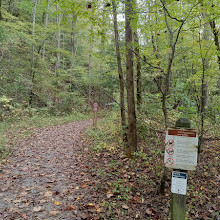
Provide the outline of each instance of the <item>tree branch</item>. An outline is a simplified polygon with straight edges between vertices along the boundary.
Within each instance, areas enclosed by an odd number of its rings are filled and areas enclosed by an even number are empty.
[[[163,74],[164,72],[164,71],[161,67],[155,66],[142,57],[131,48],[130,48],[135,55],[137,56],[143,61],[151,67],[155,69],[157,69],[161,71]]]

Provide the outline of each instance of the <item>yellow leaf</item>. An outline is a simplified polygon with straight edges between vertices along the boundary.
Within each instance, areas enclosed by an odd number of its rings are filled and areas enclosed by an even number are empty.
[[[55,201],[54,204],[56,205],[60,205],[61,203],[59,201]]]
[[[79,186],[76,186],[75,189],[78,190],[79,190]]]
[[[94,206],[94,204],[92,203],[90,203],[86,206]]]
[[[81,199],[80,195],[79,197],[76,198],[77,201]]]
[[[96,210],[98,213],[102,212],[102,210],[103,209],[99,208]]]

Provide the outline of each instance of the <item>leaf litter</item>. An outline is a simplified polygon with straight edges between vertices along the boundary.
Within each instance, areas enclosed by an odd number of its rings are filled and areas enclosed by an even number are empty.
[[[55,219],[130,219],[170,219],[170,176],[168,176],[164,194],[158,194],[156,190],[160,180],[163,167],[163,155],[154,151],[156,150],[149,146],[144,150],[148,158],[136,157],[132,160],[127,159],[121,149],[116,150],[113,152],[106,149],[98,152],[93,149],[91,141],[82,138],[86,128],[93,123],[90,121],[82,121],[41,129],[36,129],[34,133],[29,137],[18,142],[13,154],[6,163],[0,165],[0,219],[46,219],[50,220]],[[189,219],[217,219],[220,198],[218,193],[219,181],[219,142],[216,140],[207,140],[203,151],[200,157],[199,165],[196,171],[189,174],[187,201],[187,215]],[[156,146],[163,151],[163,144]],[[160,134],[156,136],[162,140],[164,137]]]

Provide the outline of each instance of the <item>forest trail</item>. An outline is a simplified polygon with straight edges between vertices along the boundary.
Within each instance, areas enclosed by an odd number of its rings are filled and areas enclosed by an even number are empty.
[[[82,150],[82,136],[86,128],[92,124],[91,120],[88,121],[80,121],[42,129],[38,129],[29,137],[20,141],[6,164],[0,165],[0,219],[59,219],[86,219],[86,215],[75,208],[76,203],[82,196],[91,205],[90,196],[85,183],[89,182],[88,176],[85,172],[86,161],[79,155]]]

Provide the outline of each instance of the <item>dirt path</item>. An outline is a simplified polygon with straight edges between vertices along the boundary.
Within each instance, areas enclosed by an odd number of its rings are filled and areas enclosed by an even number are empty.
[[[80,204],[81,197],[84,197],[84,202],[90,206],[94,205],[90,199],[95,197],[92,194],[91,196],[87,186],[94,184],[89,180],[89,175],[86,171],[84,158],[80,154],[82,144],[81,141],[82,135],[87,127],[91,125],[92,121],[82,121],[73,123],[37,130],[33,135],[19,142],[13,154],[7,163],[0,166],[0,220],[5,219],[53,219],[88,219]]]

